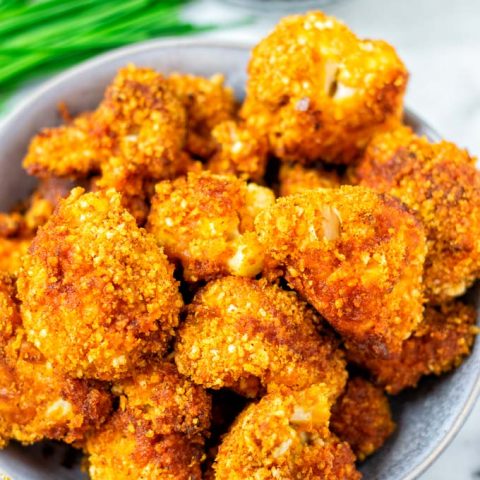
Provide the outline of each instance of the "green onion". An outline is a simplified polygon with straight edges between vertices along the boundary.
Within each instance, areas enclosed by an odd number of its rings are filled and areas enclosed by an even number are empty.
[[[3,103],[22,82],[69,66],[106,50],[161,36],[181,35],[199,32],[219,27],[216,25],[196,25],[182,21],[182,9],[190,0],[101,0],[0,0],[0,110]]]

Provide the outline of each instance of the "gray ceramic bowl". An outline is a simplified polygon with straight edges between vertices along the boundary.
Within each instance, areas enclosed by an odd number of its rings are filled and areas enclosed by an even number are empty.
[[[6,209],[30,191],[33,181],[21,170],[21,161],[31,137],[42,128],[58,124],[57,104],[64,100],[74,113],[92,108],[99,102],[103,91],[118,69],[129,62],[151,67],[163,72],[180,71],[206,76],[219,72],[224,74],[228,82],[241,98],[245,82],[245,72],[249,54],[249,46],[195,39],[191,40],[152,41],[113,51],[74,68],[46,83],[27,98],[0,125],[0,209]],[[471,409],[480,387],[480,348],[475,348],[470,358],[456,371],[441,378],[430,378],[422,382],[419,388],[405,393],[394,399],[394,413],[399,429],[383,449],[361,466],[366,480],[412,480],[422,473],[454,437]],[[25,448],[13,444],[0,454],[0,471],[16,480],[25,479],[70,479],[83,478],[76,469],[67,469],[60,465],[62,457],[61,447],[57,447],[52,455],[44,456],[41,446]],[[406,120],[418,131],[434,139],[438,136],[419,118],[408,112]],[[473,302],[479,297],[477,287],[470,295]]]

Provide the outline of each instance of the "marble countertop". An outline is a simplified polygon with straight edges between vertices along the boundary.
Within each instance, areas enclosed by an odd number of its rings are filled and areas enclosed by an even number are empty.
[[[480,1],[476,0],[339,0],[321,8],[346,22],[358,35],[374,38],[383,38],[395,46],[406,63],[411,75],[406,102],[445,138],[467,148],[475,155],[480,155],[480,27]],[[478,401],[475,408],[459,434],[430,468],[419,480],[480,480],[480,405]],[[267,32],[281,15],[274,12],[257,12],[254,23],[247,26],[206,34],[218,38],[254,42]],[[188,15],[210,21],[236,19],[242,10],[214,0],[203,0],[190,7]]]

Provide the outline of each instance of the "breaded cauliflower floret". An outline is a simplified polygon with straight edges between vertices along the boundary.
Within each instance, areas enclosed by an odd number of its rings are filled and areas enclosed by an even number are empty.
[[[349,380],[345,391],[332,408],[331,429],[340,439],[348,443],[359,460],[363,460],[380,448],[395,430],[395,424],[392,419],[389,402],[382,389],[360,377],[356,377]]]
[[[118,411],[112,417],[99,431],[88,440],[86,450],[88,454],[88,472],[91,480],[202,480],[201,462],[204,456],[203,445],[189,440],[186,436],[173,433],[168,435],[152,436],[147,434],[147,430],[125,411]]]
[[[84,194],[81,187],[73,190],[69,197],[61,202],[47,224],[39,230],[24,261],[18,284],[25,326],[29,340],[50,360],[59,368],[75,376],[108,380],[124,377],[135,368],[141,366],[143,357],[148,354],[163,355],[177,325],[182,302],[177,283],[173,277],[173,269],[151,236],[137,226],[133,217],[121,207],[121,196],[113,191]]]
[[[196,157],[205,159],[210,157],[215,149],[215,142],[212,137],[212,131],[217,124],[232,119],[236,110],[236,105],[232,89],[224,86],[224,77],[220,74],[207,78],[185,74],[173,73],[167,79],[170,87],[175,94],[179,98],[187,113],[187,138],[186,147],[187,151]]]
[[[440,302],[462,294],[480,275],[480,173],[475,166],[475,158],[470,157],[467,152],[446,141],[434,144],[428,142],[427,138],[416,136],[409,127],[401,127],[393,131],[379,135],[373,139],[360,163],[354,172],[354,180],[358,183],[395,196],[415,211],[426,227],[428,243],[428,254],[426,259],[424,280],[427,294],[432,302]]]
[[[88,432],[100,426],[110,413],[111,399],[108,388],[97,381],[75,379],[62,374],[27,340],[23,329],[12,279],[0,275],[0,444],[5,444],[10,438],[28,444],[45,438],[65,441],[69,443],[82,441]]]
[[[321,320],[307,305],[299,300],[294,292],[287,292],[274,285],[270,285],[264,280],[259,281],[238,277],[225,277],[210,283],[198,292],[188,310],[188,314],[177,335],[175,358],[179,371],[205,387],[216,389],[227,387],[247,396],[254,397],[265,387],[271,390],[284,386],[296,389],[302,389],[314,383],[325,383],[333,390],[341,391],[346,381],[345,364],[335,339],[325,331],[317,333],[315,324],[319,324]]]
[[[150,365],[133,377],[114,386],[114,392],[121,394],[120,407],[109,422],[88,440],[86,450],[89,455],[89,472],[92,479],[111,480],[133,479],[152,480],[156,479],[175,480],[202,480],[200,464],[204,459],[204,438],[210,426],[211,400],[209,396],[201,387],[193,385],[190,381],[180,375],[173,364],[166,363],[162,364],[155,363]]]
[[[250,405],[239,416],[221,443],[214,467],[216,480],[243,480],[247,479],[266,480],[276,479],[333,480],[358,480],[362,477],[355,467],[355,457],[347,443],[341,441],[329,431],[328,425],[330,410],[334,397],[325,385],[315,385],[305,390],[287,394],[271,393],[262,398],[259,403]]]
[[[212,134],[217,143],[217,151],[207,163],[206,168],[214,173],[222,174],[231,173],[258,182],[262,181],[265,173],[268,157],[268,142],[266,137],[259,136],[250,130],[245,124],[233,121],[230,121],[222,123],[215,127]]]
[[[422,284],[423,265],[426,252],[425,234],[419,222],[407,208],[393,197],[378,194],[364,187],[343,186],[338,189],[319,189],[278,199],[275,206],[260,213],[256,220],[256,227],[266,251],[264,272],[271,278],[283,275],[292,287],[317,309],[334,328],[347,339],[370,354],[385,357],[400,351],[402,341],[409,336],[421,320],[423,311]]]
[[[389,394],[396,394],[408,387],[415,387],[423,375],[440,375],[460,365],[465,358],[469,355],[478,330],[474,325],[476,318],[476,313],[473,307],[465,305],[458,301],[451,301],[438,306],[427,306],[425,310],[425,318],[414,335],[404,342],[399,357],[384,360],[372,358],[350,345],[347,351],[349,360],[367,369],[371,374],[376,383],[384,387]]]
[[[107,164],[111,156],[120,156],[128,169],[142,170],[144,176],[153,176],[158,179],[175,175],[182,166],[178,160],[178,153],[183,149],[186,135],[186,115],[182,103],[171,90],[166,79],[160,74],[150,69],[129,65],[120,70],[106,90],[104,98],[97,109],[93,112],[79,116],[70,124],[47,130],[34,137],[23,164],[29,173],[39,176],[59,176],[82,177],[99,170]]]
[[[157,184],[148,221],[147,230],[153,234],[171,260],[181,263],[185,280],[191,282],[230,274],[242,276],[254,276],[261,271],[263,264],[263,249],[260,245],[253,227],[253,221],[258,212],[274,203],[274,193],[267,188],[245,182],[233,176],[220,176],[206,172],[199,174],[190,173],[187,178],[180,178],[172,182],[166,181]]]
[[[102,162],[107,160],[113,148],[113,141],[108,134],[108,127],[97,120],[94,111],[78,115],[72,122],[56,127],[44,129],[32,139],[23,164],[28,173],[40,177],[48,177],[53,175],[61,177],[85,177],[89,172],[98,170]]]
[[[99,121],[111,127],[116,138],[116,146],[129,169],[139,171],[144,175],[158,179],[171,177],[183,170],[179,154],[184,147],[186,135],[186,113],[180,101],[170,88],[168,80],[153,70],[130,65],[121,69],[105,93],[105,97],[96,112]]]
[[[337,172],[333,170],[329,171],[318,165],[313,168],[307,168],[298,163],[284,163],[280,166],[279,175],[279,196],[286,196],[305,192],[303,191],[320,188],[338,188],[341,184],[340,178]]]
[[[174,364],[165,362],[161,364],[152,363],[143,369],[136,372],[133,377],[114,384],[113,393],[120,396],[120,408],[128,408],[132,416],[139,421],[143,421],[155,435],[166,435],[173,432],[181,433],[190,437],[206,432],[210,428],[211,406],[211,398],[202,387],[194,384],[186,378],[179,374]]]
[[[306,163],[320,159],[335,163],[350,163],[364,148],[373,134],[399,121],[402,115],[402,105],[408,74],[403,64],[392,47],[384,41],[359,39],[341,22],[320,12],[311,12],[306,14],[287,17],[280,21],[272,33],[254,48],[248,68],[247,93],[241,115],[254,131],[268,134],[273,153],[281,159],[299,161]]]

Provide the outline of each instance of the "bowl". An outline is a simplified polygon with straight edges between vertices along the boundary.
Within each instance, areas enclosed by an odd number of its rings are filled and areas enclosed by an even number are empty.
[[[98,104],[104,89],[119,68],[130,62],[154,68],[165,73],[176,71],[206,76],[219,72],[224,74],[227,82],[235,91],[239,98],[243,96],[250,46],[202,39],[150,41],[109,52],[69,70],[44,84],[25,99],[0,125],[0,210],[6,209],[30,192],[34,181],[21,170],[21,161],[26,151],[30,138],[42,128],[59,124],[61,120],[57,111],[58,102],[65,101],[73,114],[92,108]],[[392,399],[394,415],[399,429],[379,452],[367,460],[360,468],[367,480],[411,480],[419,476],[438,456],[459,430],[471,409],[480,389],[480,348],[476,347],[469,358],[455,371],[442,377],[424,379],[417,389],[408,391]],[[28,478],[32,480],[49,479],[74,479],[83,478],[79,468],[65,468],[65,446],[51,444],[26,447],[13,444],[0,453],[0,472],[16,480]],[[440,137],[420,118],[407,109],[406,120],[418,133],[424,134],[434,140]],[[480,293],[478,286],[469,291],[469,299],[478,305]]]

